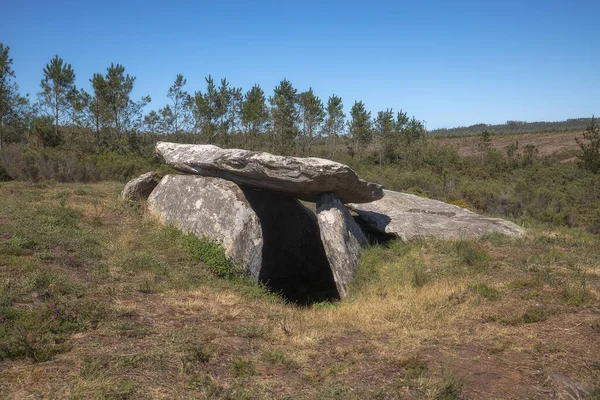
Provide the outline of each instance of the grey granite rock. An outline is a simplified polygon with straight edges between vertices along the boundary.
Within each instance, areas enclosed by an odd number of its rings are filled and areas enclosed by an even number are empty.
[[[234,149],[224,149],[210,145],[195,145],[158,142],[156,146],[156,153],[167,164],[183,172],[226,179],[245,186],[279,192],[304,200],[316,202],[321,193],[332,192],[343,202],[365,203],[381,198],[383,194],[381,185],[361,180],[351,168],[346,165],[324,159],[277,156],[268,153]]]
[[[265,283],[272,291],[280,293],[289,300],[302,303],[326,300],[338,297],[332,275],[319,234],[319,229],[315,215],[297,200],[274,192],[243,188],[232,182],[218,178],[189,175],[166,175],[148,199],[149,212],[165,223],[171,224],[183,231],[211,239],[224,247],[227,256],[240,266],[247,270],[253,281]]]
[[[516,236],[522,235],[525,231],[516,224],[502,219],[485,217],[460,207],[439,201],[399,192],[384,190],[384,195],[382,199],[366,204],[348,204],[349,208],[355,212],[373,230],[398,237],[405,241],[421,238],[460,239],[475,238],[494,233]]]
[[[356,223],[348,210],[336,196],[331,193],[323,193],[317,203],[317,215],[320,231],[320,236],[323,243],[337,289],[341,298],[345,297],[348,293],[349,286],[354,277],[358,263],[361,248],[367,245],[367,239],[361,229]]]
[[[121,198],[124,200],[144,200],[148,198],[153,190],[158,184],[160,180],[159,174],[155,172],[149,172],[129,181],[125,186],[121,194]]]

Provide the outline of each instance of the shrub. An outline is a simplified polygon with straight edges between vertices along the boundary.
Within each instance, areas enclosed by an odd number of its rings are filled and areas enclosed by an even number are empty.
[[[40,181],[51,180],[59,182],[85,182],[103,180],[114,180],[124,182],[143,173],[158,168],[152,159],[133,155],[126,155],[115,152],[106,152],[99,154],[86,154],[59,147],[35,149],[12,144],[6,147],[0,154],[0,180]]]
[[[586,130],[583,134],[583,139],[576,138],[577,143],[580,147],[581,151],[578,155],[579,161],[579,166],[584,169],[596,174],[600,173],[600,128],[598,125],[594,116],[592,116],[591,123],[586,128]]]

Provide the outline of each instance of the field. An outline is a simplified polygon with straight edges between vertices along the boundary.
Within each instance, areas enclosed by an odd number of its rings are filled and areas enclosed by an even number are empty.
[[[563,159],[571,161],[575,159],[575,153],[580,149],[574,138],[582,138],[581,131],[577,132],[537,133],[530,133],[515,135],[492,135],[491,149],[492,148],[504,153],[506,147],[518,142],[520,150],[527,145],[534,145],[539,151],[540,155],[560,155]],[[440,138],[432,140],[435,144],[448,146],[456,149],[460,156],[473,156],[479,153],[480,136],[469,136],[468,137]]]
[[[393,241],[365,249],[351,296],[340,302],[297,307],[230,273],[231,266],[217,247],[153,222],[140,207],[125,206],[117,199],[122,183],[41,184],[0,182],[0,398],[16,399],[33,398],[156,399],[168,398],[247,399],[455,399],[462,398],[517,399],[554,398],[569,388],[600,398],[600,237],[581,230],[531,225],[525,237],[514,239],[496,236],[474,241],[405,243]]]

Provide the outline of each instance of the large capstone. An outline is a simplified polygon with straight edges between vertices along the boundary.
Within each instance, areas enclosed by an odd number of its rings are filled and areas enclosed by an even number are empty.
[[[442,202],[414,195],[384,189],[384,195],[382,199],[366,204],[348,204],[349,208],[358,214],[359,218],[370,228],[376,231],[398,237],[405,241],[409,241],[421,238],[460,239],[476,238],[496,233],[512,236],[518,236],[523,234],[524,230],[516,224],[502,219],[485,217],[460,207]]]
[[[154,172],[149,172],[129,181],[125,186],[121,194],[121,198],[124,200],[146,200],[160,181],[160,177],[158,173]]]
[[[323,193],[317,203],[317,215],[320,231],[320,235],[340,297],[344,297],[348,294],[349,286],[356,272],[361,248],[367,245],[367,239],[361,229],[356,223],[348,210],[336,196],[331,193]]]
[[[188,175],[170,176],[166,175],[152,193],[148,201],[149,211],[165,223],[172,224],[181,230],[202,237],[206,237],[222,245],[228,257],[247,270],[249,275],[254,281],[263,283],[289,300],[300,303],[328,300],[339,298],[323,245],[320,240],[318,224],[315,215],[294,198],[276,193],[241,187],[232,182],[217,178]]]
[[[332,192],[344,203],[364,203],[379,199],[383,196],[382,187],[377,184],[361,180],[349,166],[325,159],[278,156],[262,152],[256,152],[238,149],[224,149],[211,145],[195,145],[158,142],[156,146],[156,153],[167,164],[183,172],[205,176],[218,177],[250,187],[274,191],[307,201],[317,202],[321,193]]]

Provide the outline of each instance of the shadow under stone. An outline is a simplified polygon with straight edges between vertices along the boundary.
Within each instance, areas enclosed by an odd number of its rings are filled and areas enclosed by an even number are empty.
[[[306,208],[295,198],[272,192],[240,187],[260,221],[263,235],[262,266],[258,279],[274,292],[278,293],[287,300],[302,305],[308,305],[316,302],[338,300],[339,296],[320,236],[317,219],[313,212]]]
[[[370,245],[384,244],[392,240],[397,239],[397,236],[390,234],[385,233],[375,229],[364,219],[359,215],[353,215],[353,219],[362,230],[367,238]]]

